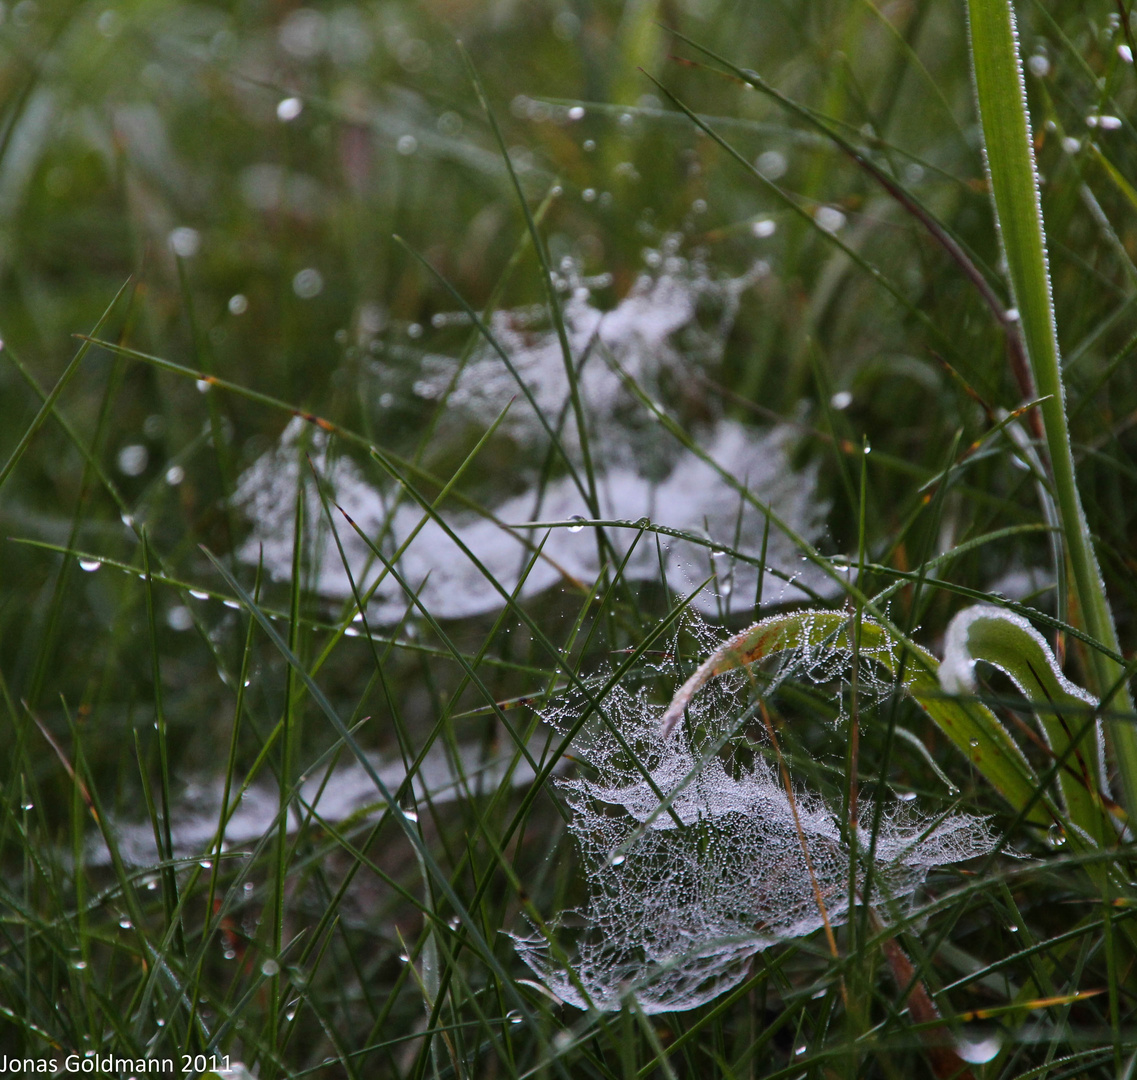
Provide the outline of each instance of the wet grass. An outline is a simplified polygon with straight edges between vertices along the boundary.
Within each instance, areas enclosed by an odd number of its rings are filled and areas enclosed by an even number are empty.
[[[984,169],[963,14],[958,5],[742,4],[347,5],[283,11],[248,5],[17,3],[0,22],[0,515],[5,539],[0,587],[0,864],[0,1052],[19,1058],[103,1057],[240,1061],[259,1076],[952,1076],[936,1045],[963,1046],[981,1077],[1125,1076],[1134,1061],[1132,875],[1128,842],[1090,850],[1037,817],[1062,773],[1013,686],[992,674],[979,693],[1014,734],[1039,779],[1036,806],[1009,805],[910,701],[891,699],[862,716],[854,752],[834,697],[807,683],[787,685],[769,707],[789,774],[840,813],[856,791],[884,802],[913,792],[924,814],[985,813],[1006,854],[938,871],[885,931],[865,917],[836,930],[836,956],[819,933],[759,952],[741,985],[691,1012],[584,1011],[550,1001],[507,938],[587,902],[584,874],[566,826],[573,812],[554,777],[587,756],[540,717],[570,693],[604,722],[612,686],[646,687],[660,709],[708,650],[685,615],[696,606],[728,632],[806,598],[862,616],[870,597],[897,630],[938,655],[950,616],[982,598],[1031,616],[1083,686],[1134,650],[1134,252],[1133,44],[1114,4],[1023,6],[1019,15],[1073,460],[1120,647],[1090,623],[1055,532],[1044,445],[1014,410],[1033,398],[1008,346],[1008,293]],[[697,474],[728,508],[675,534],[672,505],[626,514],[612,488],[622,468],[654,483],[701,460],[728,423],[786,436],[768,455],[816,503],[825,526],[793,518],[756,463]],[[655,306],[640,338],[574,337],[572,299],[627,316],[644,278],[676,281],[692,313],[654,340],[667,305]],[[247,477],[272,452],[292,470],[250,521]],[[506,392],[462,381],[500,360]],[[412,558],[429,544],[452,560],[423,574]],[[610,409],[588,390],[597,370],[617,389]],[[521,495],[541,528],[500,516]],[[889,955],[895,939],[913,966],[908,986]],[[677,575],[666,552],[683,541],[691,564]],[[384,494],[366,521],[357,511],[362,490]],[[1132,721],[1115,696],[1106,736]],[[914,987],[924,986],[942,1019],[922,1015]],[[569,491],[588,527],[559,514]],[[513,546],[503,562],[477,525]],[[549,366],[518,367],[539,345]],[[770,753],[760,734],[736,754]]]

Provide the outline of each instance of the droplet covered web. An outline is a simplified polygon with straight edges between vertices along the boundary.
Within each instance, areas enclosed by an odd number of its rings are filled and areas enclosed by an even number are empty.
[[[588,879],[588,907],[567,913],[549,927],[555,946],[540,931],[515,939],[519,954],[560,999],[582,1008],[617,1009],[631,993],[645,1013],[689,1009],[707,1002],[745,979],[754,954],[776,943],[844,922],[849,910],[849,852],[834,812],[816,794],[794,789],[791,802],[772,754],[734,755],[740,724],[753,714],[754,685],[746,672],[736,672],[709,683],[690,703],[685,723],[667,739],[659,731],[660,706],[643,691],[620,684],[596,701],[606,679],[601,677],[551,710],[547,719],[564,732],[587,710],[593,710],[573,743],[573,752],[584,764],[577,776],[557,782],[573,813],[570,827]],[[915,892],[930,868],[990,852],[994,841],[983,820],[956,814],[935,823],[906,804],[886,809],[875,843],[873,900],[887,914],[890,905]],[[788,679],[828,688],[851,670],[852,655],[836,643],[783,655],[762,696],[769,699]],[[862,662],[858,675],[858,700],[866,706],[891,694],[892,685]],[[873,806],[861,802],[861,822],[873,821]],[[857,841],[867,851],[871,835],[862,827]],[[582,925],[574,943],[567,931],[570,924]]]

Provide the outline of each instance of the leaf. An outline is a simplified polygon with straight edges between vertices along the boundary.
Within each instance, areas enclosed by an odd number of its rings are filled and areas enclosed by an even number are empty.
[[[1040,633],[1023,617],[988,605],[976,605],[959,612],[949,625],[939,679],[947,693],[974,693],[976,686],[974,670],[977,661],[984,661],[1004,672],[1035,707],[1040,723],[1052,751],[1059,758],[1066,757],[1066,764],[1059,775],[1063,799],[1072,822],[1099,842],[1105,838],[1102,795],[1108,798],[1103,737],[1095,698],[1063,675],[1056,657]]]
[[[1068,428],[1038,182],[1013,8],[1009,0],[969,0],[968,6],[973,68],[987,164],[995,210],[1014,300],[1038,394],[1046,398],[1041,405],[1053,482],[1078,602],[1086,630],[1102,647],[1088,653],[1088,675],[1094,691],[1106,695],[1122,677],[1122,668],[1105,653],[1119,651],[1115,627],[1079,495]],[[1131,811],[1137,808],[1137,727],[1118,723],[1111,732],[1126,805]],[[1126,680],[1117,687],[1122,708],[1130,712],[1134,708]]]
[[[869,618],[862,618],[856,647],[860,658],[880,664],[935,722],[1011,806],[1020,811],[1033,803],[1026,820],[1044,826],[1052,820],[1046,809],[1034,800],[1036,778],[1021,750],[992,712],[981,703],[943,695],[938,676],[940,664],[930,653],[913,645],[899,642],[889,631]],[[694,694],[715,676],[750,665],[781,652],[852,647],[853,619],[847,611],[801,611],[764,620],[737,634],[709,656],[678,691],[659,722],[665,737],[676,728]]]

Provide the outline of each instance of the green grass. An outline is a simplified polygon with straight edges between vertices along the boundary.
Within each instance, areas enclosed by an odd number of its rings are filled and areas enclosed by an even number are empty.
[[[958,4],[785,3],[396,3],[284,8],[59,2],[9,5],[0,24],[0,724],[0,1054],[172,1059],[217,1053],[268,1077],[877,1077],[953,1075],[938,1045],[987,1044],[974,1077],[1128,1077],[1136,1059],[1132,839],[1109,824],[1122,810],[1077,792],[1084,716],[1069,700],[1027,703],[1015,687],[1060,684],[980,667],[979,702],[924,701],[934,716],[998,717],[1026,755],[1010,789],[908,699],[791,679],[766,700],[776,752],[752,699],[743,703],[731,767],[781,756],[794,783],[823,797],[848,838],[849,808],[911,792],[924,815],[983,814],[1000,845],[985,859],[935,870],[911,905],[836,927],[760,951],[740,986],[690,1012],[585,1011],[551,1001],[506,936],[540,927],[571,948],[555,917],[587,903],[586,870],[567,828],[575,813],[556,775],[586,775],[590,732],[624,739],[618,691],[642,689],[660,709],[711,648],[685,615],[704,581],[719,589],[717,641],[791,605],[754,607],[754,592],[797,569],[816,597],[940,657],[951,616],[983,600],[1027,617],[1103,706],[1112,797],[1128,811],[1137,797],[1130,690],[1137,604],[1133,350],[1137,340],[1135,72],[1119,4],[1024,3],[1016,10],[1030,126],[1024,126],[1003,4]],[[692,319],[667,340],[683,361],[641,371],[602,339],[575,342],[571,292],[549,274],[589,278],[592,304],[615,310],[645,273],[706,279]],[[660,485],[680,460],[729,497],[736,538],[663,526],[680,507],[609,511],[605,491],[628,459]],[[766,479],[706,464],[715,425],[744,424],[756,446],[774,422],[789,423],[784,462],[825,520],[820,530],[764,503]],[[294,478],[265,511],[281,524],[271,551],[235,492],[297,414],[301,433],[278,453]],[[525,346],[546,341],[564,401],[525,426],[550,384],[526,384]],[[413,577],[415,547],[449,535],[466,576]],[[514,563],[494,562],[475,529],[525,525]],[[511,388],[471,406],[469,375],[491,361]],[[386,494],[373,519],[353,521],[348,477]],[[664,570],[668,546],[689,542],[688,585]],[[585,529],[554,511],[567,491],[596,524]],[[556,731],[541,720],[568,696],[582,704]],[[344,812],[323,811],[352,776],[361,788]],[[722,284],[761,261],[734,307]],[[587,389],[600,372],[614,389],[609,412]],[[1042,425],[1006,414],[1039,397]],[[1007,341],[1019,325],[1034,386]],[[504,516],[524,493],[535,526]]]

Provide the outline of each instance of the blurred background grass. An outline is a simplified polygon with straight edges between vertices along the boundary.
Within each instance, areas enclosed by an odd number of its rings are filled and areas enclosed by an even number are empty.
[[[397,233],[471,304],[522,313],[545,294],[508,174],[455,43],[469,52],[531,206],[551,196],[540,225],[554,265],[589,279],[592,302],[607,310],[680,255],[720,280],[759,270],[724,323],[713,291],[701,299],[696,325],[728,334],[720,354],[673,379],[664,408],[688,431],[720,411],[761,431],[778,419],[794,423],[793,466],[815,472],[826,554],[857,554],[902,571],[988,530],[1042,520],[1033,483],[1000,438],[970,458],[929,513],[922,488],[990,426],[989,410],[1021,404],[999,328],[955,263],[850,159],[761,94],[676,56],[702,61],[672,30],[723,54],[826,117],[934,214],[996,283],[1000,258],[983,173],[961,9],[948,3],[515,0],[315,5],[21,2],[0,7],[0,457],[13,452],[50,388],[128,277],[132,282],[99,334],[318,414],[427,469],[429,496],[456,470],[482,431],[434,425],[447,400],[410,392],[426,358],[470,348],[452,296],[392,237]],[[369,860],[332,827],[284,834],[265,820],[265,846],[253,859],[170,874],[84,864],[93,817],[135,819],[204,776],[301,778],[334,737],[278,650],[219,598],[234,596],[197,547],[232,556],[251,528],[231,498],[243,472],[276,446],[288,414],[92,348],[59,402],[74,437],[50,419],[3,488],[0,647],[7,736],[1,748],[5,893],[0,1041],[8,1054],[42,1054],[54,1045],[162,1054],[214,1047],[254,1063],[262,1075],[526,1074],[641,1075],[664,1042],[695,1026],[674,1064],[679,1075],[777,1074],[803,1040],[824,1048],[841,1009],[830,964],[808,946],[778,954],[767,980],[726,1014],[655,1028],[625,1016],[587,1022],[525,990],[537,1020],[502,1021],[514,1007],[485,958],[441,937],[451,1044],[432,1061],[421,1033],[424,995],[397,957],[423,935],[419,903],[447,923],[456,913],[433,887],[424,898],[418,864],[387,815],[373,836],[350,823]],[[1134,639],[1134,315],[1134,72],[1117,5],[1023,4],[1019,14],[1082,491],[1126,650]],[[259,596],[339,712],[366,748],[411,758],[431,744],[479,743],[489,755],[514,749],[485,698],[538,697],[565,675],[524,625],[524,609],[583,671],[640,642],[673,601],[664,587],[615,581],[595,604],[577,589],[445,625],[454,648],[484,664],[485,693],[471,691],[436,629],[418,613],[367,642],[338,637],[352,613],[309,591],[316,570],[300,555],[294,581],[263,579]],[[506,971],[525,974],[498,929],[516,929],[528,897],[546,918],[580,894],[551,790],[526,803],[507,785],[419,814],[424,835]],[[1071,884],[1041,867],[1018,894],[1003,886],[970,898],[937,981],[980,972],[989,992],[1011,922],[1053,936],[1078,919],[1045,902]],[[957,586],[1010,593],[1063,618],[1045,535],[1034,531],[967,553],[941,572]],[[1012,1076],[1039,1060],[1105,1044],[1107,1072],[1122,1053],[1116,1012],[1086,1007],[1000,1055],[990,1074]],[[1100,986],[1110,949],[1089,929],[1077,953],[1044,951],[1045,978],[1022,956],[1012,976],[1063,991]],[[879,1053],[848,1052],[836,1068],[896,1074],[921,1054],[878,979]],[[460,488],[488,506],[517,491],[520,445],[501,435],[472,464]],[[647,74],[685,101],[806,213],[799,216],[673,108]],[[961,601],[946,589],[897,599],[929,644]],[[916,749],[899,749],[888,777],[944,794]],[[143,567],[142,528],[152,564],[182,586],[146,585],[108,561]],[[45,542],[104,559],[100,570],[15,539]],[[970,806],[1001,811],[958,767]],[[861,446],[871,445],[860,538]],[[863,770],[871,782],[879,745],[867,738]],[[537,720],[522,708],[507,714],[525,734]],[[85,782],[74,784],[44,732]],[[949,1011],[982,1004],[961,992]],[[287,964],[273,958],[299,932]],[[755,616],[736,602],[734,625]]]

